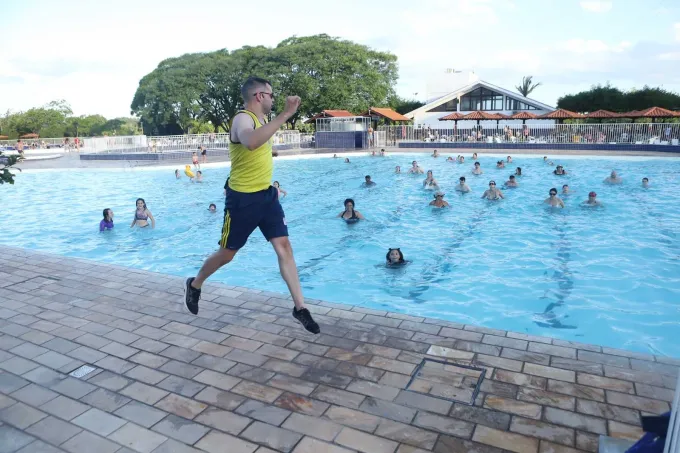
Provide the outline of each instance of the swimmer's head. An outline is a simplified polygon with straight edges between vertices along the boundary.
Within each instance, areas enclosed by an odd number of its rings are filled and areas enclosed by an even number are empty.
[[[209,206],[209,211],[212,212],[216,212],[216,205],[212,203]]]
[[[365,182],[367,183],[371,182],[371,177],[370,175],[366,175],[365,178]]]
[[[434,195],[434,198],[437,199],[443,199],[445,195],[446,194],[441,191],[437,191]]]
[[[433,173],[432,170],[428,170],[427,173],[427,177],[430,178],[428,177],[433,177]]]
[[[141,208],[147,209],[147,207],[144,199],[142,198],[138,198],[136,201],[136,206],[138,209]]]
[[[461,155],[460,158],[461,161],[464,161],[465,157]]]
[[[549,195],[552,197],[557,195],[557,189],[555,188],[551,188],[549,192]]]
[[[438,152],[435,148],[434,153],[435,155],[439,153]]]
[[[175,171],[175,175],[178,176],[179,175],[179,171],[177,168]]]
[[[198,170],[197,173],[198,175],[202,175],[202,171]]]
[[[447,161],[452,161],[454,160],[452,156],[449,156],[447,159]],[[458,156],[457,159],[461,157],[459,156]]]
[[[400,166],[396,166],[395,168],[395,172],[400,172]]]
[[[548,159],[547,156],[544,156],[543,160],[546,161]]]
[[[509,179],[512,181],[516,180],[515,179],[515,175],[510,175]]]
[[[272,185],[274,186],[272,187],[279,188],[280,186],[280,185],[278,181],[274,181]]]
[[[336,158],[338,157],[337,154],[334,154],[333,157]]]
[[[589,199],[595,199],[597,196],[596,192],[592,191],[588,194]]]
[[[645,176],[642,180],[642,184],[643,186],[647,186],[649,183],[649,179],[646,177]]]
[[[110,221],[113,220],[114,215],[112,210],[109,208],[107,208],[103,210],[103,216],[104,220]]]
[[[489,186],[492,187],[492,186],[495,187],[496,185],[495,180],[494,182],[493,180],[489,182]]]
[[[507,157],[508,162],[509,161],[513,158],[509,155]]]
[[[344,160],[345,163],[350,163],[350,162],[349,158],[345,158],[345,162]]]
[[[613,179],[617,178],[617,174],[616,171],[612,170],[611,174],[610,175],[612,179]]]
[[[354,200],[350,198],[346,199],[345,199],[344,203],[345,209],[353,209],[355,205]]]
[[[413,160],[415,161],[412,161],[412,166],[415,167],[417,166],[417,161]]]
[[[386,260],[388,264],[392,264],[403,263],[405,262],[403,253],[401,252],[400,248],[390,248],[387,253],[386,256]]]
[[[197,152],[195,151],[191,153],[193,154],[191,155],[197,155]]]
[[[475,167],[479,167],[480,165],[480,163],[479,162],[475,162],[474,165]]]
[[[516,169],[516,173],[517,175],[521,175],[522,171],[521,167],[517,167]]]
[[[462,175],[459,179],[460,183],[463,184],[466,182],[466,178],[463,176]]]

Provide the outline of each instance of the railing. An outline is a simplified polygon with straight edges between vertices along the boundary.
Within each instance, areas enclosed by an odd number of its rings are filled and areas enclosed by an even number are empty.
[[[454,125],[443,127],[379,126],[378,131],[386,134],[386,146],[395,146],[403,142],[466,142],[511,143],[561,144],[662,144],[677,145],[680,138],[680,123],[613,123],[591,124],[549,124],[541,125],[501,124],[489,128],[487,120],[485,125],[459,128]]]

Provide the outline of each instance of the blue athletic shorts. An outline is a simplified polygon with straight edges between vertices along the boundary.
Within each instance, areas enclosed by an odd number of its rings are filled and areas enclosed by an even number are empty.
[[[226,186],[225,214],[221,237],[219,243],[220,247],[237,251],[245,245],[251,233],[258,227],[267,241],[279,237],[288,237],[288,231],[284,212],[278,198],[278,190],[272,186],[265,190],[252,193],[237,192]]]

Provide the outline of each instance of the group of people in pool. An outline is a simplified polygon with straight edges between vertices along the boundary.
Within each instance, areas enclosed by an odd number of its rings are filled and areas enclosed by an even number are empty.
[[[151,226],[152,229],[155,228],[155,218],[148,208],[144,199],[138,198],[136,201],[136,208],[132,223],[131,223],[130,228],[136,227],[145,228]],[[99,231],[106,231],[114,229],[114,213],[112,209],[107,208],[103,210],[103,218],[100,222],[99,227]]]

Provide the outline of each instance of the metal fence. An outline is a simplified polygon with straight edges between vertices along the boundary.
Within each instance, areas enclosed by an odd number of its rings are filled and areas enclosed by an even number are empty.
[[[491,127],[484,125],[461,128],[448,124],[444,127],[379,126],[378,132],[385,132],[385,146],[397,146],[402,142],[475,142],[498,143],[569,144],[659,144],[678,145],[680,138],[680,123],[613,123],[591,124],[547,124],[543,125],[501,124]]]

